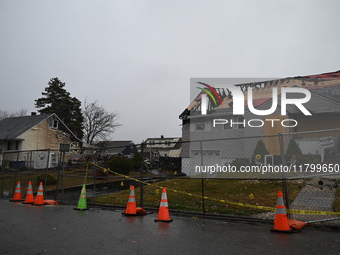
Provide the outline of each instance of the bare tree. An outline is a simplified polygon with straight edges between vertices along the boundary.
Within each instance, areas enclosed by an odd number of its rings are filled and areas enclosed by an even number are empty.
[[[27,115],[27,112],[28,110],[24,108],[20,108],[22,109],[16,111],[10,112],[7,111],[9,110],[1,110],[0,108],[0,120],[1,120],[12,117],[16,117],[23,116]]]
[[[85,100],[83,110],[83,114],[84,120],[83,124],[84,128],[84,135],[85,141],[89,144],[93,144],[94,141],[101,139],[105,140],[107,136],[108,136],[115,131],[115,129],[122,125],[117,122],[118,118],[118,112],[109,112],[105,110],[103,106],[99,106],[97,101],[90,103]]]
[[[9,118],[9,112],[6,110],[0,110],[0,120],[2,120],[8,118]]]
[[[21,108],[21,109],[11,113],[11,117],[27,116],[25,115],[27,115],[27,111],[29,111],[25,108]]]

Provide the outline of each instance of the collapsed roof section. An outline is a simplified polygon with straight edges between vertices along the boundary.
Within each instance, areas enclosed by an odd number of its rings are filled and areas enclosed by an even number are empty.
[[[340,103],[340,71],[336,71],[336,72],[313,75],[293,77],[289,77],[284,79],[279,79],[264,81],[247,83],[235,84],[237,86],[242,90],[245,100],[244,104],[246,113],[248,110],[248,93],[251,89],[253,97],[253,106],[256,108],[272,100],[272,88],[277,88],[279,95],[281,92],[281,88],[286,87],[299,87],[308,89],[311,93],[327,99],[336,104]],[[211,112],[216,111],[223,110],[223,112],[232,112],[233,104],[233,95],[228,89],[222,88],[214,88],[222,100],[221,104],[215,105],[209,101],[208,110]],[[179,118],[183,120],[188,119],[190,115],[195,115],[200,114],[201,106],[201,96],[210,92],[203,89],[197,96],[181,114]],[[209,85],[214,86],[214,83]]]

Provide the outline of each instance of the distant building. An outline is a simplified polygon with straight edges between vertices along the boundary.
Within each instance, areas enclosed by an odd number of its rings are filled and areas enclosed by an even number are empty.
[[[166,137],[162,136],[157,138],[147,138],[144,143],[145,145],[143,149],[143,157],[146,161],[149,164],[150,168],[160,168],[168,162],[177,162],[180,158],[181,151],[182,145],[182,139],[179,137]]]
[[[96,149],[100,151],[101,156],[120,156],[131,157],[137,152],[137,148],[133,141],[129,140],[124,140],[126,141],[102,141],[97,143],[96,145]]]
[[[169,138],[167,137],[162,136],[158,138],[147,138],[144,143],[145,143],[145,147],[144,152],[146,154],[155,153],[159,156],[164,157],[176,157],[176,158],[180,157],[180,154],[182,145],[181,143],[182,139],[179,137],[171,137]]]

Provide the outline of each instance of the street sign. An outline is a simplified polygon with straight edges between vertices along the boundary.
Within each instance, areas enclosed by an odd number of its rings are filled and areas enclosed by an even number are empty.
[[[333,137],[321,137],[320,139],[319,137],[320,145],[324,148],[329,148],[333,147],[335,143],[334,142]]]

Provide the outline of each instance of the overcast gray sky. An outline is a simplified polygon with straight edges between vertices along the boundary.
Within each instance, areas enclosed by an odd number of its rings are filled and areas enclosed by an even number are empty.
[[[179,115],[190,103],[190,78],[203,77],[207,78],[284,77],[315,74],[340,70],[340,38],[339,27],[340,0],[302,0],[224,1],[214,0],[204,1],[120,0],[39,0],[0,0],[0,81],[1,91],[0,110],[15,111],[25,107],[29,112],[38,110],[34,108],[34,100],[40,97],[50,79],[56,77],[66,83],[65,89],[82,102],[86,99],[90,102],[97,100],[106,110],[119,112],[121,127],[112,135],[111,140],[132,140],[137,143],[149,137],[156,137],[163,135],[167,137],[181,136],[181,129]]]

